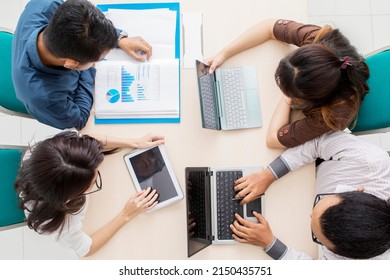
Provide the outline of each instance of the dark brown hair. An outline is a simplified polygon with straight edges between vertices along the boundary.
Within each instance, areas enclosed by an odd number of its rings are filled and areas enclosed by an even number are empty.
[[[15,183],[15,188],[21,198],[20,207],[28,211],[27,220],[28,226],[38,232],[52,232],[62,227],[64,223],[66,215],[78,213],[83,207],[85,203],[85,196],[82,194],[91,186],[96,170],[100,165],[104,158],[102,143],[91,137],[87,136],[79,136],[77,132],[67,131],[45,140],[38,143],[30,149],[31,155],[22,164]]]
[[[340,122],[334,117],[330,106],[339,102],[344,102],[353,108],[353,112],[356,114],[365,95],[368,91],[367,79],[369,78],[369,69],[362,56],[358,54],[356,48],[350,44],[348,39],[344,36],[336,29],[328,32],[313,44],[305,45],[297,49],[281,60],[275,74],[275,79],[278,85],[285,95],[299,101],[300,107],[306,115],[320,111],[325,123],[333,130],[337,130],[341,129]],[[349,57],[348,65],[345,65],[345,57]]]

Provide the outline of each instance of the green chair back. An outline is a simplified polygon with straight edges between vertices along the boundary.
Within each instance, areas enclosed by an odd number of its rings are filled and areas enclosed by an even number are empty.
[[[5,109],[19,113],[28,114],[28,113],[24,105],[17,99],[12,81],[11,66],[12,44],[13,34],[9,32],[0,30],[0,106],[4,107]]]
[[[19,149],[10,149],[0,148],[0,228],[2,227],[9,226],[24,222],[25,217],[23,210],[19,209],[18,205],[19,201],[19,198],[14,188],[14,184],[19,168],[23,154],[23,150]]]
[[[355,127],[351,129],[352,133],[374,130],[381,129],[390,128],[390,49],[365,58],[370,70],[370,76],[368,83],[370,90],[364,99],[364,100],[358,113],[357,121]]]

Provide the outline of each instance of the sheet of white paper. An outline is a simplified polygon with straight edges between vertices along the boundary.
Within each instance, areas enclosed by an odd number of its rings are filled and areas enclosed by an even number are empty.
[[[171,11],[167,9],[159,9],[155,10],[151,9],[152,10],[109,10],[106,15],[114,24],[118,28],[125,30],[129,35],[129,37],[133,37],[140,36],[153,47],[153,53],[155,48],[162,45],[171,46],[174,51],[176,28],[176,11]],[[158,59],[163,59],[166,57],[158,57],[159,52],[157,52],[155,58]],[[173,50],[170,58],[175,58],[175,54]]]
[[[152,48],[152,55],[150,58],[149,62],[154,62],[152,61],[158,60],[173,59],[175,55],[175,46],[169,45],[163,45],[155,44]],[[117,48],[112,50],[109,53],[105,58],[107,60],[123,60],[125,61],[130,60],[134,62],[136,61],[135,58],[124,52],[122,49]],[[144,55],[144,58],[146,62],[146,55]]]
[[[157,114],[163,117],[173,116],[178,118],[179,112],[179,81],[178,77],[179,65],[178,59],[172,60],[157,60],[152,63],[135,63],[128,61],[102,61],[97,64],[97,73],[95,85],[95,112],[97,118],[108,118],[119,117],[124,118],[139,117],[156,117]]]
[[[117,118],[179,118],[179,60],[175,58],[176,12],[166,9],[129,10],[115,9],[109,9],[106,14],[116,27],[124,30],[129,33],[129,37],[140,36],[152,46],[152,56],[150,60],[144,63],[140,63],[120,49],[114,49],[106,56],[105,60],[96,64],[97,71],[95,85],[95,114],[98,119]]]
[[[203,17],[202,13],[186,12],[182,14],[183,30],[183,64],[183,68],[195,68],[196,65],[195,60],[197,59],[203,62],[203,34],[202,36],[203,28]]]

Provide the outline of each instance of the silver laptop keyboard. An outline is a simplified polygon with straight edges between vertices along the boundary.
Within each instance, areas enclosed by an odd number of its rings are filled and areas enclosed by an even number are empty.
[[[204,75],[199,78],[199,82],[201,89],[202,95],[201,100],[203,111],[203,118],[204,126],[205,128],[216,129],[218,128],[216,117],[217,115],[214,93],[214,86],[211,75]]]
[[[218,171],[216,174],[217,204],[217,235],[219,240],[232,240],[232,232],[229,225],[235,221],[234,213],[239,213],[242,217],[243,213],[243,206],[239,204],[239,200],[232,200],[236,194],[234,190],[234,181],[243,176],[242,171]]]
[[[247,126],[247,119],[245,99],[244,90],[244,82],[242,68],[227,68],[221,69],[222,84],[222,88],[224,96],[225,113],[227,128],[232,129],[238,128],[242,128]]]

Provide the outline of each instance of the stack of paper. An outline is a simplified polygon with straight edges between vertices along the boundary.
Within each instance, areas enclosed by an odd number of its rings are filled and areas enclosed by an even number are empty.
[[[95,116],[98,118],[177,118],[179,115],[179,99],[178,60],[175,59],[171,60],[159,60],[158,62],[142,63],[134,63],[127,61],[103,61],[99,63],[96,80],[95,99]]]
[[[105,60],[96,64],[97,72],[95,86],[95,118],[100,119],[179,119],[180,115],[179,92],[179,60],[175,57],[176,15],[177,11],[172,11],[168,9],[153,9],[139,10],[117,9],[108,9],[106,15],[114,24],[118,28],[125,30],[132,37],[140,36],[152,46],[152,57],[148,62],[140,63],[120,49],[113,49]]]

